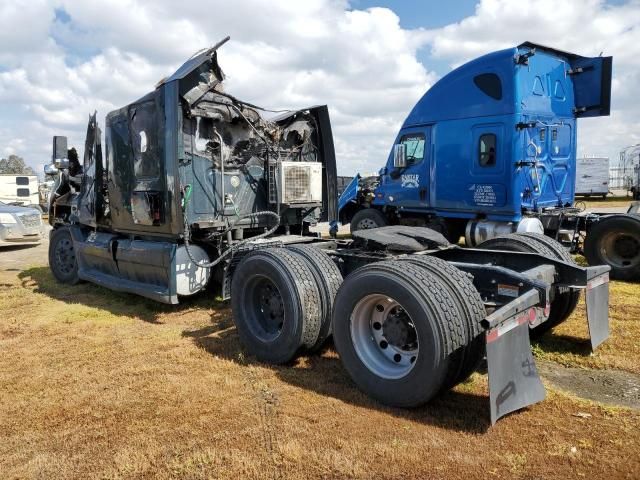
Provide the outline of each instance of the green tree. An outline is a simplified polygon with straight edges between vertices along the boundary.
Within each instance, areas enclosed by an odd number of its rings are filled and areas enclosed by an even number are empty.
[[[11,154],[8,158],[4,158],[0,159],[0,174],[34,175],[35,173],[31,167],[27,166],[23,158],[19,156]]]

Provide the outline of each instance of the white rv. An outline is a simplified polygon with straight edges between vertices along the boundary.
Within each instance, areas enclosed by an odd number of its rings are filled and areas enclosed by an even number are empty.
[[[609,159],[604,157],[586,157],[577,159],[576,170],[576,183],[575,196],[602,196],[604,199],[609,192]]]
[[[39,185],[37,176],[33,175],[0,174],[0,201],[9,204],[15,204],[27,206],[39,206],[40,202],[39,195]]]

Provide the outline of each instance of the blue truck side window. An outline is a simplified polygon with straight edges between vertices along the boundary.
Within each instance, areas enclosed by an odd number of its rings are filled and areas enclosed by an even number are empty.
[[[412,165],[418,164],[424,159],[425,137],[423,134],[418,133],[416,134],[411,134],[403,136],[400,143],[405,145],[406,150],[407,164]]]
[[[479,139],[479,162],[480,166],[485,167],[495,166],[496,162],[496,134],[482,134]]]
[[[493,73],[486,73],[484,74],[480,74],[474,77],[474,83],[482,92],[491,97],[497,100],[502,100],[502,84],[499,76]]]

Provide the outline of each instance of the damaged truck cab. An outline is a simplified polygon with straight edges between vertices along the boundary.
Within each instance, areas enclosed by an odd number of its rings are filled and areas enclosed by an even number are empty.
[[[82,278],[112,289],[134,293],[165,303],[177,303],[179,296],[195,294],[204,288],[212,276],[222,279],[224,263],[213,264],[225,250],[242,245],[245,240],[267,233],[307,234],[309,227],[335,213],[335,160],[327,108],[323,106],[287,113],[271,120],[263,119],[257,108],[238,100],[223,90],[224,75],[217,62],[217,48],[224,42],[191,58],[172,75],[160,81],[154,90],[131,104],[107,114],[104,150],[95,114],[90,117],[87,132],[82,176],[76,178],[62,171],[51,198],[51,224],[56,227],[51,237],[53,256],[72,258],[67,250],[72,240],[76,266],[53,261],[51,265],[58,278],[72,283]],[[54,137],[54,161],[63,166],[68,162],[65,137]]]

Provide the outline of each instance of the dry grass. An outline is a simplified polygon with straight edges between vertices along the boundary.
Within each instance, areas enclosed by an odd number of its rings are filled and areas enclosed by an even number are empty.
[[[598,348],[597,352],[591,354],[586,317],[584,294],[576,310],[569,319],[534,344],[535,352],[538,357],[552,360],[567,366],[579,366],[602,369],[613,368],[640,374],[640,284],[615,281],[610,283],[610,338]]]
[[[489,429],[486,377],[480,374],[425,408],[411,411],[383,408],[354,389],[331,348],[319,356],[303,357],[293,365],[271,369],[243,355],[226,305],[201,297],[174,309],[86,284],[73,288],[55,284],[46,267],[37,267],[18,274],[0,271],[0,478],[462,478],[635,478],[639,470],[640,412],[601,406],[551,391],[545,402],[507,417]],[[538,349],[573,363],[593,362],[598,367],[614,366],[631,370],[639,358],[637,344],[620,338],[627,331],[640,338],[630,318],[637,315],[637,286],[615,284],[613,338],[593,360],[582,352],[551,353],[551,338],[544,339]],[[576,317],[559,334],[573,336],[580,323]],[[591,414],[590,418],[575,417],[577,411]]]
[[[598,208],[621,207],[625,207],[625,210],[633,200],[632,197],[612,197],[610,196],[605,199],[597,198],[592,198],[584,199],[578,198],[576,202],[584,202],[588,208],[597,211]]]

